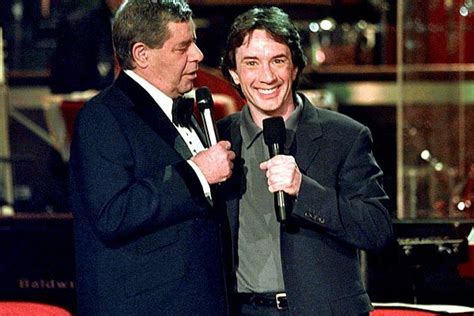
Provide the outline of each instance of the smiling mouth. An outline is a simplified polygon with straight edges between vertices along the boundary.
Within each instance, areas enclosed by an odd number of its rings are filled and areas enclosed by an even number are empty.
[[[258,89],[258,92],[265,95],[271,94],[276,91],[276,88],[272,88],[270,89]]]

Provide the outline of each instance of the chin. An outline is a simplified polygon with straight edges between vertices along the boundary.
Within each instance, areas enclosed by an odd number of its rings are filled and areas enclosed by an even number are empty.
[[[179,90],[182,94],[190,92],[194,87],[194,85],[192,82],[186,85],[183,85]]]
[[[273,113],[277,112],[281,109],[281,105],[280,104],[276,104],[272,103],[273,104],[268,104],[267,106],[263,105],[262,107],[265,111],[269,113]]]

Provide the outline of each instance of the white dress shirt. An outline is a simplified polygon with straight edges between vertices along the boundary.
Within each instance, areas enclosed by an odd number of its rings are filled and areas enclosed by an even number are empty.
[[[170,121],[172,122],[172,111],[173,99],[169,97],[146,80],[131,70],[125,70],[123,71],[149,93],[154,100],[163,111]],[[178,126],[173,124],[183,139],[193,155],[193,156],[205,149],[195,130],[186,127]],[[187,160],[187,161],[196,173],[203,188],[203,191],[206,197],[211,198],[211,194],[210,187],[204,175],[197,165],[192,160]]]

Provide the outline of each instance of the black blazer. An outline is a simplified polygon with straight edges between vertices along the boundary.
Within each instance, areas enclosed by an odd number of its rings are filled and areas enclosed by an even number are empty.
[[[371,151],[372,141],[368,128],[341,114],[327,110],[315,108],[305,97],[302,115],[290,150],[303,174],[303,179],[298,197],[294,202],[291,218],[292,224],[289,230],[281,230],[281,251],[284,281],[290,309],[292,315],[357,315],[371,310],[371,304],[361,279],[358,253],[358,249],[374,250],[382,248],[392,237],[391,218],[381,202],[387,198],[382,186],[382,172],[376,163]],[[236,253],[238,230],[239,199],[245,187],[242,165],[237,159],[232,177],[222,188],[225,194],[233,242],[234,266],[239,265]],[[220,137],[231,141],[233,150],[239,155],[242,141],[239,128],[240,120],[240,112],[218,122]]]
[[[186,161],[192,154],[172,124],[148,93],[129,77],[122,73],[114,84],[86,103],[76,119],[71,151],[70,165],[71,205],[74,215],[79,315],[222,315],[226,313],[221,247],[219,214],[210,204],[203,194],[202,187],[195,173]]]

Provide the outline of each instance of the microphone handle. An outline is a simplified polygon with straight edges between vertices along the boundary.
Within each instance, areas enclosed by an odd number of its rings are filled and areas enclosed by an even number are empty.
[[[287,200],[285,192],[281,191],[278,191],[274,193],[274,206],[276,214],[277,221],[281,223],[284,223],[287,219],[286,204],[286,200]],[[279,154],[282,154],[282,149],[278,143],[274,143],[268,146],[270,155],[271,158]]]
[[[201,113],[201,115],[203,122],[206,139],[207,143],[208,143],[209,147],[214,145],[217,144],[218,140],[217,134],[211,111],[210,109],[204,109]]]
[[[287,220],[286,204],[285,200],[285,192],[281,191],[278,191],[274,193],[274,204],[277,220],[278,222],[283,223]]]
[[[269,145],[268,146],[270,157],[271,158],[273,158],[275,156],[283,153],[281,149],[279,144],[278,143],[274,143]]]

